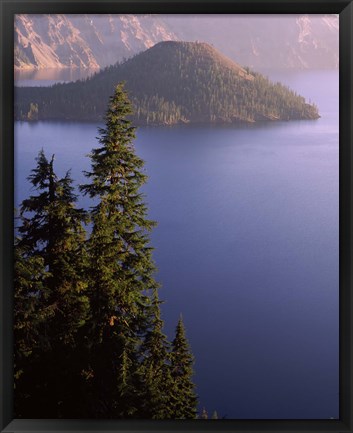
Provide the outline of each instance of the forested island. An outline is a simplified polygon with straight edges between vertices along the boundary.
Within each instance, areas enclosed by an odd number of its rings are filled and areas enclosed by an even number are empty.
[[[243,122],[252,123],[262,121],[314,119],[320,118],[317,107],[313,104],[308,104],[304,98],[280,83],[273,83],[262,75],[240,66],[223,55],[209,44],[198,42],[162,42],[130,59],[107,68],[88,79],[64,84],[56,84],[51,87],[16,87],[15,92],[15,120],[55,120],[102,121],[105,110],[105,102],[113,92],[117,83],[124,81],[135,113],[129,117],[137,125],[166,125],[204,123],[218,124]]]

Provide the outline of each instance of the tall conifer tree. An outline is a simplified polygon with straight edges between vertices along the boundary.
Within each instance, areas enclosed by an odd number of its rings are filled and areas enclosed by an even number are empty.
[[[193,357],[190,351],[189,344],[185,334],[185,328],[181,317],[177,325],[175,337],[172,344],[171,363],[171,372],[173,380],[172,406],[174,419],[191,419],[196,418],[197,408],[197,397],[195,391],[195,387],[192,380],[193,372]]]
[[[93,408],[96,417],[120,418],[137,417],[143,393],[143,386],[139,368],[140,358],[139,350],[149,327],[149,312],[152,307],[150,299],[151,291],[157,287],[153,274],[155,269],[149,244],[149,232],[155,224],[147,218],[147,211],[140,189],[146,180],[146,175],[142,172],[144,163],[135,153],[133,143],[135,136],[135,129],[127,118],[132,112],[130,102],[122,84],[119,84],[110,100],[105,118],[105,127],[100,129],[99,146],[91,152],[92,169],[85,174],[90,181],[80,189],[98,202],[91,210],[92,232],[87,246],[90,258],[89,287],[92,317],[89,334],[92,347],[91,354]]]
[[[99,147],[91,151],[92,169],[85,174],[91,182],[80,187],[83,192],[93,198],[95,203],[90,212],[91,233],[88,240],[82,224],[88,222],[86,212],[75,207],[76,198],[69,172],[59,180],[54,171],[54,156],[48,161],[43,151],[39,153],[36,167],[28,178],[37,193],[22,202],[18,235],[15,246],[15,325],[16,347],[15,353],[16,415],[20,417],[57,418],[196,418],[196,398],[192,381],[192,359],[182,321],[179,321],[172,351],[163,331],[157,282],[152,278],[155,271],[149,239],[149,232],[155,224],[147,218],[147,209],[140,190],[146,179],[143,169],[143,161],[135,154],[133,143],[135,129],[128,119],[132,107],[121,83],[109,101],[105,128],[100,129]]]
[[[32,387],[32,397],[26,403],[26,407],[21,409],[23,416],[58,417],[64,409],[66,400],[70,394],[70,380],[75,370],[74,358],[71,352],[77,350],[77,334],[88,318],[88,299],[85,293],[86,287],[84,280],[85,253],[84,248],[85,233],[82,224],[85,220],[85,212],[75,207],[76,197],[73,192],[72,181],[69,173],[59,180],[54,171],[54,156],[49,162],[42,150],[37,157],[37,166],[32,172],[28,179],[38,193],[23,201],[20,214],[21,225],[18,229],[19,238],[15,248],[17,260],[15,270],[15,293],[22,296],[15,298],[15,316],[19,314],[21,302],[25,296],[35,310],[33,315],[38,325],[36,340],[36,356],[31,359],[23,373],[23,381],[28,388]],[[36,273],[45,271],[45,277],[36,282],[36,288],[32,282],[36,274],[26,277],[22,263],[29,268],[35,266]]]
[[[163,327],[164,323],[160,314],[160,303],[157,290],[154,290],[152,304],[153,305],[150,329],[147,334],[142,348],[143,360],[141,369],[144,379],[144,395],[142,411],[143,417],[151,419],[167,419],[172,418],[171,398],[171,394],[173,386],[170,365],[170,344],[167,340],[166,336],[163,332]]]

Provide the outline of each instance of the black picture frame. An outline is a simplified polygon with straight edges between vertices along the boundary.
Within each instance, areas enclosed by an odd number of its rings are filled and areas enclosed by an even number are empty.
[[[353,151],[353,114],[352,110],[353,96],[352,78],[353,46],[353,0],[345,0],[185,0],[168,1],[164,0],[107,0],[103,1],[75,0],[50,1],[46,0],[0,0],[1,58],[1,98],[0,113],[1,119],[0,176],[0,274],[1,300],[0,355],[1,377],[0,429],[2,433],[19,432],[146,432],[209,432],[213,431],[256,432],[353,432],[353,379],[352,332],[353,328],[352,263],[353,232],[352,228],[353,206],[352,193]],[[339,72],[340,121],[339,158],[340,181],[339,186],[339,238],[340,328],[339,345],[340,355],[339,392],[340,416],[338,420],[221,420],[216,422],[203,420],[187,421],[149,421],[131,420],[127,421],[69,420],[37,420],[13,419],[13,347],[12,326],[13,210],[14,148],[13,115],[14,83],[13,73],[14,15],[24,13],[173,13],[294,13],[298,14],[333,13],[339,14],[340,57]]]

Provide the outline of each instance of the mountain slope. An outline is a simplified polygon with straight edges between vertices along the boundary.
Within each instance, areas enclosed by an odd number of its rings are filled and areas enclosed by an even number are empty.
[[[220,53],[209,44],[190,42],[162,42],[121,64],[110,67],[88,79],[74,83],[58,84],[50,88],[16,88],[15,118],[20,119],[50,119],[101,120],[104,115],[107,100],[118,82],[125,81],[134,107],[134,123],[141,124],[213,123],[253,122],[267,120],[312,119],[319,118],[316,107],[306,103],[305,99],[278,83],[274,84],[261,75],[243,68]]]
[[[15,69],[36,68],[57,68],[72,67],[91,68],[104,67],[115,63],[151,47],[158,42],[172,40],[206,41],[239,63],[257,69],[300,68],[338,68],[339,21],[337,15],[173,15],[24,15],[16,15],[15,24]]]
[[[232,59],[236,59],[241,64],[246,65],[259,71],[269,69],[315,69],[338,68],[339,28],[339,19],[337,15],[256,15],[194,15],[185,21],[181,15],[171,16],[166,20],[170,30],[176,33],[181,40],[200,40],[209,42]]]
[[[161,41],[174,39],[178,39],[174,33],[168,31],[165,26],[157,17],[126,15],[23,15],[16,15],[15,24],[15,69],[42,68],[64,68],[69,67],[92,68],[105,67],[146,49]]]

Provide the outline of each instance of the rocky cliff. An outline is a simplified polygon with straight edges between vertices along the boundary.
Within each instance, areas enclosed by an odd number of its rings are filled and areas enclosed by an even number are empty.
[[[69,67],[90,68],[101,68],[115,63],[153,46],[158,42],[172,40],[203,41],[207,42],[241,64],[259,69],[274,68],[338,68],[338,16],[334,15],[164,15],[86,15],[17,15],[15,21],[15,69],[65,68]]]

